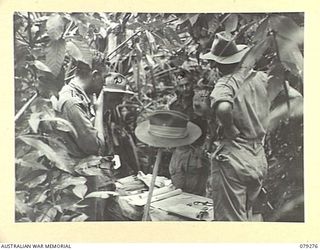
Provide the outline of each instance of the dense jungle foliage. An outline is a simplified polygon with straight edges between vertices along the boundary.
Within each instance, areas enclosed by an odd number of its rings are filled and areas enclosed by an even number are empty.
[[[241,64],[246,70],[252,68],[265,71],[281,84],[289,83],[303,95],[303,35],[304,17],[303,13],[218,13],[185,14],[165,13],[76,13],[16,12],[13,17],[14,21],[15,117],[16,137],[15,141],[16,211],[16,221],[22,222],[35,221],[84,221],[88,217],[80,211],[82,201],[89,197],[87,193],[86,177],[90,171],[100,171],[89,167],[97,165],[102,166],[109,161],[103,157],[93,156],[77,161],[69,157],[66,147],[57,139],[56,131],[68,131],[76,133],[70,123],[56,116],[53,107],[58,92],[64,84],[69,82],[75,72],[75,62],[80,61],[90,64],[93,57],[105,58],[109,70],[119,72],[127,77],[132,89],[138,93],[131,101],[133,109],[137,112],[138,120],[150,111],[166,106],[173,96],[177,72],[182,69],[192,74],[194,85],[202,78],[205,84],[213,86],[218,77],[217,70],[209,68],[211,63],[199,60],[199,55],[208,51],[217,32],[225,31],[239,44],[243,43],[252,47]],[[303,125],[302,120],[295,121],[285,120],[267,138],[266,151],[269,163],[269,171],[265,183],[266,197],[262,199],[260,208],[266,220],[303,221]],[[139,159],[146,166],[145,171],[149,172],[154,159],[145,155],[154,155],[154,150],[137,144],[138,149],[142,152]],[[286,102],[286,94],[284,94],[277,102]],[[90,194],[94,197],[102,194]]]

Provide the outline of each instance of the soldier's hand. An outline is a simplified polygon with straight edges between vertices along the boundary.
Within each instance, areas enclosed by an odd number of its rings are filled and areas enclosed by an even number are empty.
[[[95,108],[96,112],[103,112],[104,95],[104,90],[103,89],[99,92],[101,93],[99,95],[97,99],[95,92],[93,95],[93,101]]]

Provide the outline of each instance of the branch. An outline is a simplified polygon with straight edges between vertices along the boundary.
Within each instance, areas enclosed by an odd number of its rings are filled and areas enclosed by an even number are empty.
[[[33,46],[32,36],[31,29],[31,21],[30,12],[28,12],[28,30],[29,44],[32,49]]]
[[[135,64],[136,70],[136,78],[137,76],[136,83],[138,95],[139,100],[140,98],[140,94],[141,96],[140,89],[140,61],[136,60]]]
[[[17,33],[23,40],[25,42],[29,45],[31,45],[28,43],[30,42],[25,39],[27,38],[24,38],[22,34],[18,31],[17,32]]]
[[[131,36],[119,45],[111,52],[105,57],[108,58],[122,47],[129,41],[134,37],[140,33],[141,32],[143,31],[141,30],[140,30],[136,32]]]
[[[157,90],[156,88],[156,84],[154,75],[154,71],[153,67],[149,61],[147,60],[146,60],[148,65],[150,69],[151,81],[153,88],[154,95],[156,95]]]
[[[38,92],[36,92],[29,100],[27,103],[25,103],[23,107],[16,113],[15,118],[15,122],[19,119],[26,110],[36,98],[38,96]]]
[[[179,20],[178,19],[180,18],[175,17],[177,18],[174,18],[163,23],[166,24]]]
[[[154,74],[154,77],[157,77],[163,74],[167,73],[171,71],[175,71],[179,70],[176,68],[169,68],[171,69],[164,70]]]

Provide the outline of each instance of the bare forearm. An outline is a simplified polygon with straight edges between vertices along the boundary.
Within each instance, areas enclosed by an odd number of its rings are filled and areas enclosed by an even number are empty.
[[[105,144],[104,137],[103,117],[103,111],[101,110],[97,110],[96,113],[96,115],[94,123],[94,127],[96,128],[98,132],[98,136],[104,147]]]

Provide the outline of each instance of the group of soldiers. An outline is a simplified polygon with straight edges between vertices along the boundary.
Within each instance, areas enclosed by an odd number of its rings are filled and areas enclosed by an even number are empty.
[[[268,75],[263,72],[241,70],[240,62],[249,49],[246,45],[238,45],[228,39],[223,32],[216,34],[210,52],[201,55],[199,59],[214,62],[213,66],[219,70],[221,76],[215,84],[213,89],[209,86],[195,86],[187,72],[182,71],[177,76],[176,89],[176,100],[169,105],[169,109],[180,112],[188,116],[189,121],[197,125],[201,130],[201,135],[196,141],[189,145],[177,147],[173,150],[168,167],[170,177],[174,186],[188,193],[211,196],[214,202],[215,220],[230,221],[246,221],[252,219],[252,208],[261,190],[267,169],[267,163],[263,145],[270,119],[278,119],[280,110],[285,114],[286,108],[278,107],[276,116],[272,116],[271,104],[274,99],[283,89],[283,85],[270,83]],[[73,125],[78,135],[65,134],[65,143],[74,157],[82,158],[89,155],[120,155],[122,167],[116,173],[117,178],[137,173],[139,169],[134,144],[138,141],[131,129],[126,129],[119,108],[125,98],[134,94],[128,87],[128,80],[121,74],[108,72],[103,62],[94,60],[91,66],[79,61],[77,65],[75,76],[60,92],[56,111]],[[98,220],[97,214],[98,204],[90,204],[87,211],[90,220]],[[88,182],[88,192],[98,190],[99,182],[96,177],[89,177]],[[290,100],[301,99],[301,95],[289,86]],[[301,101],[295,105],[302,105]]]

